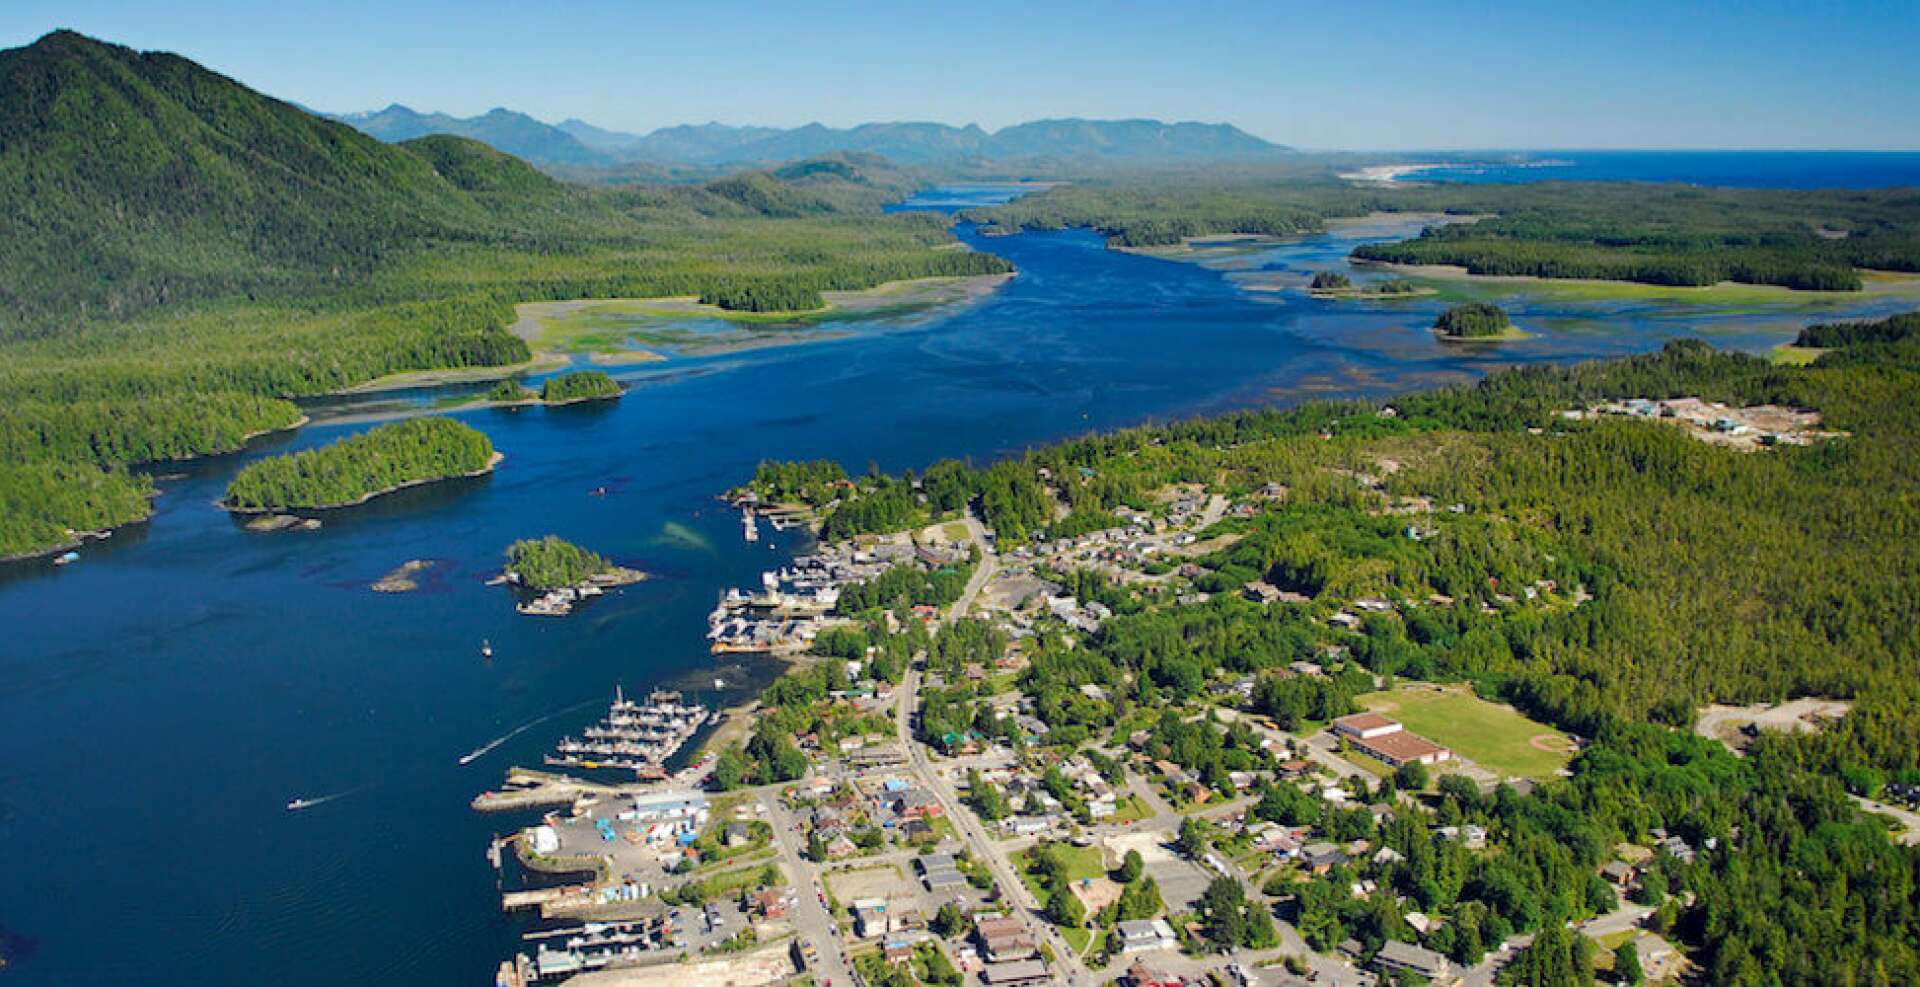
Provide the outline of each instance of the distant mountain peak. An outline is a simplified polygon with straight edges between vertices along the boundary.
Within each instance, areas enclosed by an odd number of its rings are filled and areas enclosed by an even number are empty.
[[[1178,161],[1243,160],[1289,151],[1228,124],[1134,118],[1103,120],[1067,117],[1038,119],[989,132],[974,122],[959,126],[926,121],[870,122],[838,129],[815,121],[791,128],[727,125],[715,121],[662,127],[643,135],[604,129],[574,117],[553,126],[501,106],[471,119],[418,113],[397,103],[378,113],[345,114],[339,118],[387,141],[405,140],[431,133],[450,133],[469,137],[538,164],[594,167],[628,161],[707,166],[763,165],[845,152],[869,153],[907,164],[936,164],[967,160],[1047,160]]]

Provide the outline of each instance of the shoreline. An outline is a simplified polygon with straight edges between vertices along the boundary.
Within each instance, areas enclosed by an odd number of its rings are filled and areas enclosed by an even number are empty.
[[[0,556],[0,565],[25,562],[78,550],[89,543],[106,540],[119,531],[151,521],[156,514],[151,503],[163,492],[156,488],[148,493],[147,511],[141,517],[102,529],[87,531],[76,531],[68,538],[53,545]],[[231,455],[245,451],[246,444],[256,438],[280,432],[296,430],[312,422],[311,417],[303,413],[295,421],[280,427],[257,430],[243,434],[234,448],[129,464],[129,468],[170,463],[182,463]]]
[[[502,379],[522,373],[540,373],[563,368],[570,362],[563,354],[536,352],[529,360],[514,364],[401,371],[325,393],[332,395],[354,395]]]
[[[1409,277],[1466,284],[1531,286],[1581,291],[1631,292],[1637,294],[1681,300],[1719,300],[1699,297],[1715,293],[1751,293],[1763,299],[1809,302],[1845,301],[1878,295],[1897,294],[1903,290],[1920,291],[1920,275],[1858,268],[1864,285],[1859,291],[1826,291],[1795,289],[1782,286],[1723,281],[1708,285],[1662,285],[1643,282],[1592,278],[1550,278],[1533,275],[1506,275],[1474,274],[1461,265],[1425,264],[1407,264],[1351,258],[1347,262],[1356,269],[1377,271]]]
[[[0,557],[0,565],[12,563],[22,563],[79,550],[88,543],[107,540],[119,531],[150,522],[154,516],[149,496],[148,512],[142,517],[103,529],[88,531],[76,531],[66,540],[59,544],[39,549],[33,549]]]
[[[566,361],[585,353],[589,362],[602,365],[645,364],[849,338],[852,332],[817,329],[818,324],[837,319],[852,320],[971,304],[1000,289],[1018,272],[892,280],[866,289],[820,292],[826,305],[812,310],[760,313],[738,312],[700,303],[695,295],[642,298],[607,298],[528,302],[515,305],[516,320],[507,330],[535,349],[538,357]],[[647,321],[707,319],[730,324],[731,331],[716,333],[712,339],[647,340]],[[579,337],[614,337],[637,346],[579,345]],[[631,320],[632,325],[607,327],[579,324],[599,319]]]
[[[1393,185],[1402,183],[1406,176],[1427,170],[1450,167],[1446,164],[1437,162],[1366,165],[1357,170],[1336,173],[1336,177],[1350,182],[1374,185]]]
[[[1429,329],[1438,340],[1445,343],[1466,344],[1492,343],[1516,341],[1532,338],[1537,335],[1511,324],[1498,333],[1489,335],[1461,336],[1450,335],[1436,328]]]
[[[1110,250],[1144,257],[1187,262],[1200,261],[1231,252],[1236,248],[1255,249],[1298,242],[1309,237],[1342,234],[1366,236],[1375,233],[1382,235],[1400,234],[1402,226],[1410,230],[1417,224],[1428,225],[1474,222],[1487,217],[1479,214],[1457,214],[1428,211],[1393,212],[1376,210],[1359,216],[1327,217],[1324,228],[1284,235],[1249,233],[1214,233],[1183,237],[1180,243],[1150,246],[1108,246]]]
[[[1409,299],[1433,296],[1440,293],[1438,289],[1429,287],[1416,287],[1413,291],[1399,292],[1387,292],[1358,287],[1338,289],[1316,289],[1309,287],[1304,290],[1311,297],[1323,300],[1388,300]]]
[[[281,514],[296,511],[330,511],[362,505],[378,497],[410,488],[449,480],[480,477],[490,474],[507,457],[496,449],[487,465],[477,470],[464,473],[417,479],[369,492],[352,501],[315,506],[299,505],[283,505],[275,507],[249,508],[236,507],[216,500],[215,505],[231,514],[242,516]]]

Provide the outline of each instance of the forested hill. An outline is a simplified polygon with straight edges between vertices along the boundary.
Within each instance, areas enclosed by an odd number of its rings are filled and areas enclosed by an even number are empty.
[[[62,30],[27,47],[0,52],[0,222],[9,232],[0,241],[0,333],[17,335],[23,325],[57,314],[61,319],[128,312],[172,300],[353,282],[403,244],[429,236],[469,241],[504,238],[509,217],[517,236],[552,227],[571,229],[618,222],[614,210],[475,144],[438,139],[424,146],[393,146],[258,93],[175,54],[139,52]],[[502,191],[537,200],[506,218],[498,213]]]
[[[235,450],[253,435],[298,424],[300,412],[287,398],[325,393],[397,371],[515,364],[531,357],[525,343],[505,331],[518,301],[694,294],[730,307],[819,308],[821,291],[860,289],[899,279],[1006,272],[1002,259],[958,249],[944,217],[884,214],[880,207],[912,186],[912,177],[875,158],[842,155],[695,185],[592,188],[560,182],[518,159],[466,138],[433,134],[390,145],[168,54],[145,53],[61,31],[0,55],[0,365],[0,556],[37,552],[146,516],[148,484],[125,466]]]

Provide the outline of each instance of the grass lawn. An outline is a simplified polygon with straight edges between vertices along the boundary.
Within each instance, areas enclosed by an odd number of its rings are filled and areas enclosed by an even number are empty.
[[[1104,824],[1123,824],[1142,820],[1151,816],[1152,810],[1138,796],[1128,795],[1125,799],[1121,800],[1114,815],[1099,821]]]
[[[1810,365],[1827,351],[1819,348],[1801,347],[1790,344],[1782,344],[1769,351],[1769,358],[1776,364],[1799,366]]]
[[[1084,955],[1093,938],[1093,931],[1083,928],[1061,928],[1060,932],[1063,938],[1074,951],[1076,955]]]
[[[1546,779],[1571,760],[1571,744],[1563,735],[1520,714],[1510,706],[1491,703],[1477,697],[1465,686],[1438,687],[1416,682],[1388,692],[1366,694],[1356,699],[1363,708],[1383,713],[1403,723],[1408,730],[1438,742],[1499,775]],[[1357,764],[1371,759],[1355,758]]]
[[[1595,942],[1601,947],[1610,952],[1618,948],[1626,942],[1637,938],[1640,932],[1635,929],[1627,929],[1596,938]]]
[[[775,880],[768,886],[775,886],[786,883],[785,875],[777,865],[746,866],[709,876],[699,882],[703,891],[703,900],[712,901],[730,896],[743,888],[760,886],[759,879],[768,866],[773,868]]]
[[[1063,843],[1050,844],[1061,859],[1066,862],[1066,878],[1071,884],[1089,878],[1105,877],[1107,871],[1099,849],[1094,847],[1077,847]],[[1017,859],[1022,880],[1039,900],[1045,901],[1046,894],[1040,878],[1033,870],[1034,857],[1033,852],[1040,844],[1021,852]]]

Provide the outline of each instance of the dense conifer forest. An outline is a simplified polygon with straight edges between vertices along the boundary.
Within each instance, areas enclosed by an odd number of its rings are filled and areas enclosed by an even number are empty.
[[[621,385],[605,372],[592,370],[567,373],[551,377],[543,383],[539,398],[548,403],[564,403],[578,401],[617,398],[623,393]]]
[[[531,590],[544,590],[579,585],[591,577],[612,571],[614,567],[612,563],[598,554],[552,535],[537,539],[525,539],[514,542],[506,551],[507,570],[518,575],[520,585]]]
[[[320,448],[261,459],[242,469],[229,484],[224,504],[237,511],[330,508],[357,503],[380,493],[408,485],[477,473],[491,468],[495,452],[485,434],[451,419],[431,417],[386,424]]]
[[[0,543],[20,552],[64,543],[67,529],[90,530],[144,517],[145,487],[120,466],[234,450],[246,435],[294,425],[300,413],[287,399],[320,394],[404,370],[521,364],[531,356],[525,343],[506,332],[515,302],[590,297],[700,296],[724,307],[754,311],[820,308],[822,290],[864,289],[890,280],[1007,271],[998,257],[946,249],[954,241],[941,219],[879,212],[911,179],[872,156],[844,155],[701,185],[591,189],[564,184],[474,141],[436,135],[392,146],[253,91],[171,54],[139,52],[62,31],[0,56],[0,246],[0,448],[10,466],[0,482]],[[44,495],[70,485],[73,496]]]

